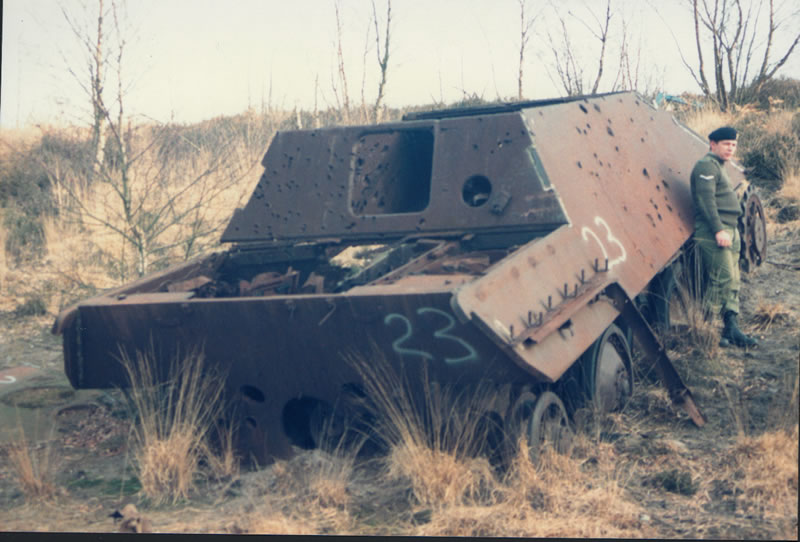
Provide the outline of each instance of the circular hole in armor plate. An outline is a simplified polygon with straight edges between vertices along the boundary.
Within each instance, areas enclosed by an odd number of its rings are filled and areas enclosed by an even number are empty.
[[[476,175],[468,178],[464,183],[462,190],[462,197],[464,202],[471,207],[479,207],[486,203],[491,195],[492,189],[491,183],[487,177],[480,175]]]
[[[241,386],[240,391],[244,397],[250,400],[255,402],[262,403],[265,401],[265,397],[262,391],[256,387],[247,385],[243,385],[245,386]]]

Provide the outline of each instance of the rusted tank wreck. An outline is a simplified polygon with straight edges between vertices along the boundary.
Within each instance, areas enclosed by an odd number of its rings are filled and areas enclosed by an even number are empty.
[[[666,277],[694,231],[688,179],[691,165],[707,151],[707,142],[633,92],[412,114],[395,123],[277,133],[263,160],[264,171],[245,209],[237,209],[221,238],[231,249],[173,267],[71,306],[59,315],[52,330],[63,335],[65,370],[74,388],[100,388],[125,384],[125,373],[115,358],[153,344],[164,359],[200,344],[208,361],[225,369],[228,396],[236,400],[242,447],[262,461],[291,456],[294,446],[313,447],[312,420],[361,385],[359,373],[342,360],[343,352],[380,353],[396,368],[425,365],[433,380],[465,386],[489,381],[507,393],[496,415],[503,421],[533,411],[529,432],[542,433],[542,424],[569,424],[562,400],[553,392],[572,367],[587,375],[583,390],[605,410],[620,406],[632,391],[631,336],[635,337],[676,403],[700,426],[705,420],[651,327],[662,318]],[[740,187],[746,214],[741,222],[743,267],[761,264],[766,248],[763,209],[737,169],[730,176]],[[331,258],[350,246],[377,244],[387,247],[380,257],[362,269],[346,269]]]

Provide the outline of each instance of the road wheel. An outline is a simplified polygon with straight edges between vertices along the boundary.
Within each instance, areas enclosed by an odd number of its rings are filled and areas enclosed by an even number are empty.
[[[585,371],[586,392],[588,397],[599,412],[609,412],[623,408],[631,396],[633,390],[632,359],[629,338],[616,324],[612,324],[605,331],[586,352],[582,361]]]
[[[559,453],[568,453],[571,449],[574,436],[563,402],[555,393],[546,390],[538,398],[528,419],[527,432],[531,460],[536,463],[544,446],[551,446]]]

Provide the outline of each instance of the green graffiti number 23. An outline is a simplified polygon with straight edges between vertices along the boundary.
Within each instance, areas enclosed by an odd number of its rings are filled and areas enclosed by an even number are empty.
[[[448,333],[455,325],[455,321],[452,315],[444,311],[430,307],[423,307],[416,310],[417,315],[432,314],[439,315],[446,319],[447,323],[433,333],[435,338],[454,342],[461,346],[467,352],[463,356],[455,358],[450,357],[444,358],[445,363],[454,364],[478,360],[478,355],[474,348],[464,340]],[[413,336],[413,326],[407,317],[398,313],[390,313],[384,319],[384,324],[389,325],[396,320],[401,321],[405,329],[403,334],[392,343],[393,350],[399,355],[415,355],[427,359],[435,359],[434,355],[426,351],[408,347],[403,345]]]

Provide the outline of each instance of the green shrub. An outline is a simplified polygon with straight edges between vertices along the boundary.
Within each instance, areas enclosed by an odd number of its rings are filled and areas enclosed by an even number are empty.
[[[778,107],[792,110],[800,107],[800,80],[783,76],[771,79],[765,82],[758,87],[751,86],[744,90],[742,96],[741,103],[755,103],[762,109],[769,110],[773,107]]]
[[[46,242],[43,225],[39,217],[25,212],[14,205],[3,211],[3,225],[6,230],[6,236],[4,249],[7,256],[18,265],[24,262],[36,261],[46,253]]]
[[[85,145],[59,134],[52,133],[43,135],[40,140],[32,144],[21,144],[12,152],[4,154],[0,161],[0,214],[2,225],[7,231],[4,246],[0,247],[14,263],[35,261],[44,255],[46,249],[43,222],[43,217],[56,215],[58,211],[51,190],[52,186],[43,162],[55,155],[66,157],[86,152]]]
[[[18,317],[41,316],[47,314],[47,305],[45,300],[39,295],[32,295],[34,296],[27,297],[25,301],[14,309],[14,315]]]
[[[15,206],[27,213],[38,217],[43,214],[53,212],[53,206],[50,195],[50,183],[45,171],[34,155],[39,151],[35,147],[18,153],[6,155],[0,162],[0,207],[6,208]]]
[[[787,127],[785,122],[782,127],[770,127],[770,119],[767,114],[747,115],[736,124],[740,132],[739,141],[739,155],[743,164],[749,171],[749,176],[755,184],[771,190],[777,190],[781,188],[785,176],[791,171],[800,167],[800,115],[795,114]]]
[[[781,224],[791,222],[800,219],[800,207],[796,204],[789,204],[781,209],[776,216],[776,221]]]
[[[66,130],[59,130],[43,134],[38,149],[34,149],[35,152],[39,152],[43,155],[50,154],[59,156],[69,160],[73,163],[79,163],[84,165],[87,170],[90,169],[94,159],[92,149],[92,143],[90,139],[84,138],[79,135],[70,133]]]

